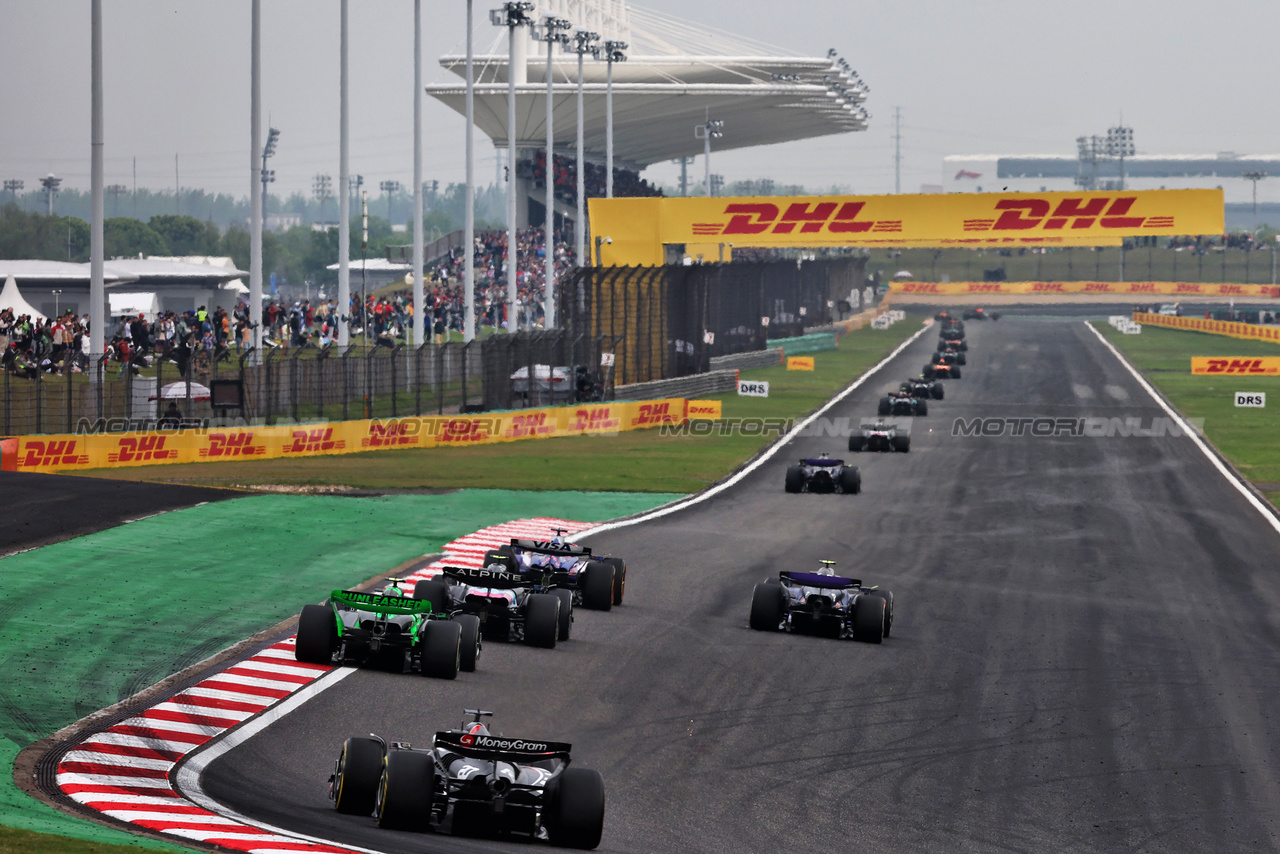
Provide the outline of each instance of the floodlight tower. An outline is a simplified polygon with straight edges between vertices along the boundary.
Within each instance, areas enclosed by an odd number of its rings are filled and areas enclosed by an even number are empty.
[[[1132,128],[1121,125],[1108,129],[1105,141],[1105,152],[1110,157],[1118,159],[1119,163],[1119,190],[1123,191],[1125,178],[1124,167],[1124,159],[1135,154]]]
[[[547,43],[546,87],[546,124],[544,250],[545,271],[544,276],[544,329],[551,329],[555,324],[554,288],[555,284],[554,224],[554,193],[555,187],[553,109],[553,49],[556,44],[564,44],[568,42],[567,30],[573,26],[569,20],[549,15],[544,18],[542,27],[535,37]]]
[[[267,194],[267,185],[275,181],[275,170],[267,170],[267,161],[275,154],[280,131],[272,126],[268,133],[268,137],[263,149],[261,157],[262,161],[261,177],[262,187],[262,196],[264,207]]]
[[[15,205],[17,201],[17,194],[24,190],[25,184],[22,179],[6,179],[3,183],[4,190],[11,193]]]
[[[712,186],[710,160],[711,146],[711,139],[723,137],[722,129],[724,124],[723,120],[714,120],[707,118],[704,124],[695,127],[695,139],[702,139],[704,143],[705,191],[708,198],[712,196],[713,190]]]
[[[1268,177],[1268,172],[1264,171],[1243,171],[1240,176],[1244,179],[1252,182],[1253,229],[1256,231],[1258,226],[1257,217],[1257,185],[1259,181]]]
[[[385,180],[380,182],[379,186],[381,191],[387,196],[388,212],[388,222],[392,221],[392,195],[400,190],[401,186],[400,182],[396,180]]]
[[[105,193],[111,195],[113,200],[113,216],[118,215],[118,199],[119,195],[129,192],[128,186],[120,184],[107,185],[104,189]]]
[[[577,186],[577,219],[575,227],[576,247],[576,261],[578,266],[586,266],[590,262],[585,258],[586,238],[585,199],[585,167],[583,155],[584,141],[584,105],[583,72],[584,56],[595,51],[594,43],[600,39],[598,33],[578,29],[573,36],[572,47],[578,58],[577,95],[577,129],[576,152]]]
[[[501,9],[490,10],[490,22],[496,26],[505,26],[508,30],[509,61],[508,70],[508,108],[507,125],[508,135],[507,252],[506,267],[508,287],[507,323],[509,331],[514,332],[518,325],[516,314],[517,304],[517,282],[516,199],[515,192],[516,170],[516,155],[515,104],[517,29],[522,26],[532,26],[534,4],[525,0],[508,0]]]
[[[613,112],[612,97],[613,75],[612,69],[614,63],[627,61],[625,52],[629,47],[628,43],[614,40],[606,40],[594,55],[597,60],[607,61],[606,110],[606,198],[613,198]]]
[[[40,179],[47,196],[47,215],[52,217],[54,208],[54,198],[59,189],[62,179],[57,177],[50,173],[45,178]]]
[[[330,175],[326,174],[316,174],[313,179],[312,189],[313,195],[319,203],[320,209],[320,217],[323,221],[325,203],[328,199],[333,197],[332,184],[332,179]]]

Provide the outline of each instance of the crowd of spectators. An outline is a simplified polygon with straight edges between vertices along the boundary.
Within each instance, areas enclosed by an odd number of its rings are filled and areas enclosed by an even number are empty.
[[[89,316],[78,317],[70,310],[59,317],[48,319],[24,314],[15,316],[13,309],[6,308],[0,312],[0,345],[2,349],[4,370],[33,380],[39,372],[61,375],[66,371],[81,372],[87,367],[89,342],[88,330]]]
[[[576,204],[577,194],[577,177],[576,158],[557,155],[553,158],[555,187],[554,192],[556,198],[568,204]],[[614,166],[614,196],[619,197],[657,197],[663,195],[662,191],[641,178],[637,172]],[[607,190],[607,168],[587,161],[585,165],[584,185],[587,197],[605,197]],[[531,162],[532,177],[540,186],[545,186],[546,166],[545,149],[538,151]]]

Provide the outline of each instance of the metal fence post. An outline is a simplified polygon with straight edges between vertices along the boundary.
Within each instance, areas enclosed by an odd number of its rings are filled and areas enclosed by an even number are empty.
[[[468,405],[468,358],[469,350],[475,339],[471,341],[466,342],[462,345],[461,352],[461,401],[459,409],[459,413],[465,413]]]
[[[4,373],[4,430],[6,435],[12,435],[11,416],[11,391],[10,382],[11,372],[6,364],[3,369]]]
[[[332,344],[328,344],[321,349],[316,359],[316,366],[315,370],[316,376],[317,416],[320,420],[324,420],[324,407],[325,377],[327,362]]]
[[[279,350],[271,349],[265,355],[262,365],[263,373],[264,405],[263,422],[268,425],[272,423],[274,408],[274,399],[275,385],[274,381],[276,372],[274,368],[276,355]]]
[[[423,352],[430,353],[429,346],[430,334],[423,336],[429,340],[422,342],[414,351],[415,367],[414,375],[415,379],[415,416],[421,417],[422,411],[421,392],[424,378],[423,363]]]
[[[398,405],[396,365],[396,359],[403,349],[405,345],[401,344],[397,344],[392,350],[389,357],[389,365],[391,384],[391,414],[392,418],[398,417]]]
[[[73,412],[72,414],[73,387],[72,378],[73,380],[72,361],[70,355],[64,350],[63,368],[67,378],[66,399],[66,428],[65,432],[69,434],[73,432]]]
[[[447,343],[434,350],[437,397],[438,407],[438,414],[443,416],[444,398],[444,378],[445,374],[444,370],[445,366],[444,360],[451,344]]]
[[[340,357],[340,361],[342,378],[342,420],[349,420],[349,403],[350,399],[349,376],[349,357],[354,346],[350,344]]]
[[[239,359],[239,376],[245,395],[244,402],[248,404],[249,398],[246,387],[246,376],[245,363],[256,348],[251,346]],[[247,421],[253,417],[252,413],[257,412],[254,407],[246,405],[241,411],[241,416]]]

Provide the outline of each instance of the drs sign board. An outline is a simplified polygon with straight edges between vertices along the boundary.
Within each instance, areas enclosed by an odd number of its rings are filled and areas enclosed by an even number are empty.
[[[1265,393],[1253,392],[1235,392],[1234,397],[1235,407],[1256,407],[1261,408],[1265,407]]]
[[[768,397],[769,389],[769,383],[761,381],[749,381],[739,380],[738,385],[738,394],[741,396]]]

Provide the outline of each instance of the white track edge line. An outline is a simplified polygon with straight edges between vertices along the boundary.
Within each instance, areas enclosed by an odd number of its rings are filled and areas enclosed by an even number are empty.
[[[303,841],[372,854],[384,854],[379,851],[287,830],[242,815],[224,806],[205,793],[200,784],[200,778],[209,764],[319,694],[356,672],[357,668],[338,667],[295,692],[278,704],[264,711],[227,734],[190,754],[174,776],[173,787],[179,794],[212,813],[245,825]]]
[[[1169,417],[1173,419],[1222,476],[1261,514],[1273,530],[1280,534],[1280,521],[1273,510],[1269,508],[1241,481],[1239,476],[1226,466],[1218,456],[1208,446],[1195,429],[1175,410],[1164,399],[1110,341],[1105,338],[1090,322],[1084,320],[1084,325],[1093,333]]]
[[[786,434],[777,440],[755,459],[729,478],[689,498],[632,518],[604,524],[578,532],[575,536],[583,538],[660,518],[703,502],[736,485],[764,464],[814,421],[843,400],[878,372],[934,325],[925,323],[917,332],[904,341],[882,360],[864,372],[848,386],[795,426]]]

